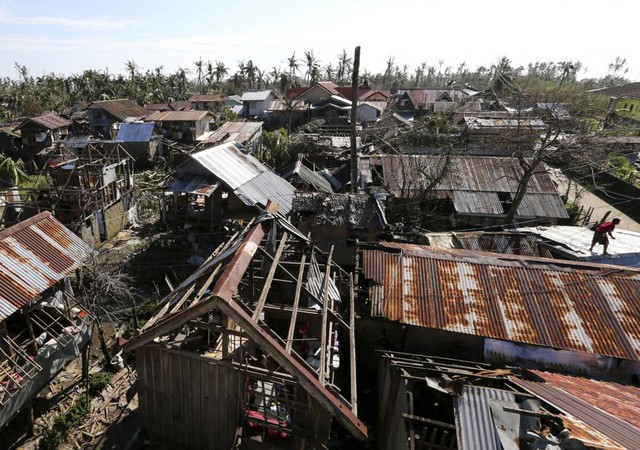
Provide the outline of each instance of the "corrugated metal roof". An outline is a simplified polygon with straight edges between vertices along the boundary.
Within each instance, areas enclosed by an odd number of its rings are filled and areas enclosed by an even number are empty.
[[[522,177],[523,171],[516,158],[506,157],[467,156],[452,158],[451,169],[437,185],[431,194],[440,197],[445,196],[452,199],[457,212],[471,214],[506,214],[499,192],[512,200],[518,189],[518,182]],[[425,187],[440,174],[447,161],[444,155],[378,155],[360,157],[358,162],[360,175],[367,182],[373,182],[373,171],[380,172],[384,180],[384,187],[392,194],[400,198],[411,198],[423,193]],[[518,216],[569,218],[566,210],[553,182],[542,164],[528,182],[528,191],[517,211]]]
[[[265,111],[287,111],[287,102],[283,99],[277,99],[270,102],[269,103]],[[309,105],[303,100],[294,100],[290,103],[293,110],[302,111],[309,109]]]
[[[454,404],[458,450],[502,450],[502,446],[499,441],[490,406],[491,401],[507,402],[516,405],[514,393],[503,390],[470,385],[465,385],[462,395],[455,397]]]
[[[197,175],[181,174],[180,178],[173,179],[167,190],[171,192],[175,192],[188,193],[209,196],[222,184],[219,181],[211,180],[207,177]]]
[[[633,386],[546,372],[532,371],[546,382],[534,382],[514,378],[514,382],[569,415],[575,417],[616,442],[630,449],[640,448],[640,388]]]
[[[246,204],[251,206],[258,205],[265,208],[269,200],[279,205],[279,213],[286,215],[290,212],[296,189],[285,180],[276,174],[270,171],[265,171],[247,182],[233,192]]]
[[[223,94],[194,94],[189,98],[189,102],[224,102],[227,97]]]
[[[262,101],[266,100],[270,97],[276,97],[271,90],[262,90],[264,91],[247,92],[243,93],[242,98],[241,96],[241,101]]]
[[[123,120],[129,117],[144,117],[149,114],[149,111],[141,107],[133,101],[128,99],[118,99],[114,100],[94,101],[87,109],[102,109],[118,119]]]
[[[216,144],[224,142],[236,141],[243,144],[251,140],[258,133],[262,131],[262,122],[226,122],[221,127],[216,130],[208,137],[201,142],[208,144]]]
[[[327,193],[333,193],[333,189],[329,181],[319,173],[312,170],[302,163],[302,161],[296,161],[296,163],[286,168],[280,172],[281,176],[286,179],[289,180],[296,175],[308,186],[312,186],[315,190]]]
[[[12,314],[79,267],[84,259],[91,254],[92,250],[88,245],[59,222],[58,223],[49,212],[45,212],[0,232],[0,320],[4,320]]]
[[[609,241],[608,251],[609,255],[605,258],[601,255],[589,251],[594,232],[587,227],[567,226],[540,226],[538,227],[528,227],[520,228],[519,231],[533,234],[550,241],[550,245],[566,254],[570,254],[577,259],[599,262],[605,262],[621,265],[629,265],[640,266],[640,233],[620,229],[616,227],[613,234],[617,239]],[[596,247],[596,251],[602,248]]]
[[[202,150],[191,154],[191,157],[199,163],[207,170],[233,190],[237,189],[260,174],[269,170],[265,165],[256,158],[250,154],[239,144],[234,142],[230,142]]]
[[[144,142],[148,143],[153,135],[154,123],[121,123],[116,139],[125,142]]]
[[[148,121],[176,122],[195,121],[199,121],[211,114],[207,111],[156,111],[148,116],[145,120]]]
[[[29,123],[34,123],[43,127],[50,130],[71,126],[72,122],[71,121],[54,113],[50,113],[39,116],[31,118],[25,119],[15,130],[21,129],[25,125]]]
[[[499,257],[485,253],[471,254],[467,251],[434,249],[427,247],[383,244],[374,249],[362,249],[362,278],[370,280],[369,293],[372,305],[371,314],[406,324],[536,345],[587,352],[633,360],[640,360],[640,271],[620,267],[503,255]]]
[[[452,233],[463,249],[496,253],[538,257],[551,257],[550,253],[541,243],[537,237],[524,233],[502,232],[479,232],[459,233]]]

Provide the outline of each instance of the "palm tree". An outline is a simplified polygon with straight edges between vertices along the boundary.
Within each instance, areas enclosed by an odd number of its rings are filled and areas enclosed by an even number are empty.
[[[287,58],[288,62],[289,73],[289,77],[292,81],[295,75],[295,74],[299,69],[299,61],[296,57],[295,51],[294,51],[291,57]]]
[[[193,63],[195,65],[196,69],[197,81],[197,85],[198,93],[202,94],[202,82],[203,68],[204,62],[201,57],[198,60]]]
[[[353,61],[348,55],[345,49],[343,48],[342,52],[338,54],[338,63],[336,76],[338,82],[342,82],[346,76],[347,77],[351,70],[351,66]]]
[[[320,62],[314,53],[312,48],[309,52],[305,52],[306,64],[307,69],[306,76],[309,85],[310,85],[318,81],[320,77]]]
[[[228,69],[224,62],[221,62],[216,60],[215,62],[215,66],[214,75],[217,83],[220,83],[222,79],[228,75]]]

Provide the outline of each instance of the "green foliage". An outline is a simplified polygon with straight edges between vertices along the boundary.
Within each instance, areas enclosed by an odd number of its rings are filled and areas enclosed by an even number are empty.
[[[99,372],[92,375],[89,379],[89,384],[88,389],[89,395],[94,396],[100,393],[109,383],[113,375],[109,372]]]
[[[638,172],[634,165],[631,164],[626,156],[617,155],[619,156],[610,156],[607,162],[607,170],[615,176],[629,183],[636,185],[638,184],[639,178]]]
[[[25,169],[25,165],[23,161],[19,159],[15,161],[9,157],[0,154],[0,179],[8,181],[15,185],[19,185],[21,181],[26,180],[28,177],[24,170]]]
[[[38,447],[39,450],[56,450],[60,445],[64,443],[71,430],[78,427],[84,420],[91,410],[90,399],[88,394],[82,394],[77,398],[69,409],[55,418],[51,428],[45,431]]]

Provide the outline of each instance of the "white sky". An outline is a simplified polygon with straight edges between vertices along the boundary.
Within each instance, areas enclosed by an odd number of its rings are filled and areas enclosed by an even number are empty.
[[[361,68],[376,73],[384,70],[386,60],[392,55],[399,65],[408,65],[410,71],[423,61],[437,67],[439,59],[454,68],[464,61],[472,70],[480,65],[489,66],[502,56],[508,56],[516,66],[538,61],[581,60],[588,70],[579,77],[596,77],[606,74],[609,63],[619,56],[627,59],[628,78],[640,81],[640,56],[638,47],[640,0],[616,0],[608,2],[565,0],[510,1],[506,0],[469,1],[419,0],[320,0],[312,2],[305,0],[188,0],[128,0],[0,0],[0,76],[17,77],[14,62],[26,65],[35,76],[50,72],[66,74],[80,72],[84,69],[107,69],[112,73],[124,72],[124,61],[132,59],[145,70],[163,66],[166,74],[181,66],[194,70],[193,61],[198,59],[223,61],[235,72],[238,61],[250,59],[263,70],[286,66],[286,59],[295,51],[299,57],[312,48],[324,66],[329,62],[336,66],[337,55],[344,47],[351,56],[356,45],[361,45]]]

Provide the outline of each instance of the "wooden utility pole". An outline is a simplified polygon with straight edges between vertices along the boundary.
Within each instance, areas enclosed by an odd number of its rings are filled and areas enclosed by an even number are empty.
[[[352,80],[352,96],[351,119],[351,189],[352,193],[357,193],[358,189],[358,162],[356,140],[357,112],[358,100],[359,96],[358,87],[359,83],[358,78],[360,58],[360,45],[355,48],[353,67]]]

